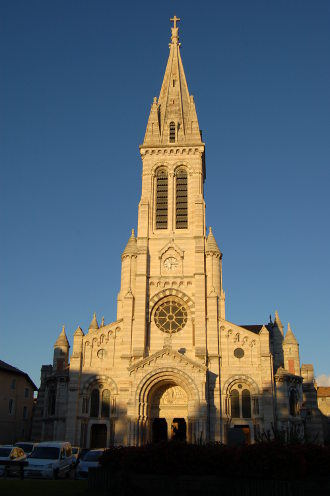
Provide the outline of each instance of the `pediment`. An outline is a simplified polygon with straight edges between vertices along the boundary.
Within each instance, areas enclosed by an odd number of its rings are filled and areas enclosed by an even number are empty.
[[[187,367],[193,370],[194,369],[200,372],[204,373],[207,371],[207,367],[199,362],[195,361],[176,351],[173,351],[170,346],[164,346],[162,349],[149,356],[135,363],[128,368],[128,371],[131,373],[139,369],[144,368],[150,366],[154,366],[157,362],[157,366],[171,365],[171,366],[175,365],[179,368],[183,366]]]
[[[182,259],[184,256],[184,251],[175,243],[173,239],[165,245],[159,252],[159,258],[161,259],[163,256],[167,251],[172,251],[176,252]]]

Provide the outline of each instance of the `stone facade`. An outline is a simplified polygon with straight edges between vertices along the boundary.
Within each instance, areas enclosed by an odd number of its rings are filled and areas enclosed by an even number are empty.
[[[322,418],[324,436],[324,440],[329,446],[330,442],[330,387],[319,386],[317,389],[317,400],[319,411],[321,412]]]
[[[34,404],[34,391],[38,389],[28,375],[24,372],[0,360],[0,382],[1,386],[0,393],[0,444],[11,444],[20,441],[30,440],[32,419]]]
[[[252,443],[257,436],[282,430],[288,433],[293,429],[302,436],[306,427],[304,412],[304,378],[301,372],[298,343],[290,327],[285,335],[278,314],[265,325],[237,325],[225,319],[225,293],[222,281],[222,255],[211,229],[206,233],[204,192],[205,170],[205,147],[199,127],[194,98],[189,93],[181,57],[177,23],[178,19],[174,17],[169,57],[159,97],[153,99],[143,144],[139,147],[142,160],[142,191],[138,209],[138,223],[137,236],[133,231],[122,254],[121,287],[118,295],[117,320],[111,324],[98,323],[95,314],[86,334],[79,326],[74,335],[72,352],[69,364],[69,347],[64,328],[55,345],[53,366],[43,366],[33,434],[35,439],[65,439],[82,446],[136,445],[177,436],[190,442],[227,441],[229,430],[240,428]],[[316,408],[316,400],[309,394],[309,410]],[[313,377],[306,378],[308,387],[313,387]]]

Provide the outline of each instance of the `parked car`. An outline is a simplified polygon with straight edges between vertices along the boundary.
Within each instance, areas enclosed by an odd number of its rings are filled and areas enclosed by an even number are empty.
[[[23,450],[19,447],[18,447],[11,445],[4,445],[0,446],[0,460],[3,461],[25,461],[27,457]],[[5,465],[0,465],[0,476],[4,476],[6,468]],[[17,471],[16,467],[11,466],[7,468],[7,473],[13,473]]]
[[[86,479],[88,476],[88,471],[90,467],[96,467],[100,466],[99,460],[103,453],[105,449],[106,448],[99,448],[101,449],[96,449],[88,451],[85,455],[83,459],[81,459],[78,465],[77,465],[75,477],[78,479]]]
[[[19,442],[15,443],[15,445],[16,447],[20,447],[24,452],[27,456],[29,456],[37,445],[38,445],[38,443],[26,442]]]
[[[26,467],[24,472],[27,477],[48,478],[52,478],[56,479],[59,477],[63,477],[71,472],[73,461],[71,444],[68,442],[41,442],[33,451],[28,459],[28,466]]]

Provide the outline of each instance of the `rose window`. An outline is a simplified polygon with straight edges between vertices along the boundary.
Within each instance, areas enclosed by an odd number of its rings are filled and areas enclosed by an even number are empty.
[[[159,305],[156,310],[154,319],[157,326],[161,331],[169,333],[173,333],[177,332],[185,327],[187,320],[187,311],[185,307],[181,302],[173,298],[169,298]]]

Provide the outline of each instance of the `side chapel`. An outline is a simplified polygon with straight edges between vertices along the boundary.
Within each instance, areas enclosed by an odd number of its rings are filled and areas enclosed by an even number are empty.
[[[234,429],[240,429],[249,443],[259,436],[277,429],[288,433],[292,431],[322,442],[321,420],[318,414],[313,365],[300,365],[298,342],[289,324],[285,334],[278,312],[267,324],[238,325],[225,319],[225,294],[222,277],[222,255],[211,228],[206,233],[204,186],[206,176],[205,161],[205,147],[198,121],[194,98],[189,92],[181,57],[177,23],[179,19],[174,15],[168,60],[159,96],[153,99],[143,143],[140,147],[142,162],[142,188],[138,211],[137,235],[133,229],[122,255],[121,284],[118,295],[117,320],[111,323],[98,322],[95,313],[87,331],[77,328],[74,334],[71,357],[69,361],[69,345],[64,326],[54,346],[53,364],[41,367],[41,382],[34,416],[33,435],[34,440],[66,440],[81,447],[103,447],[113,445],[136,445],[174,438],[195,442],[219,441],[226,443]]]

